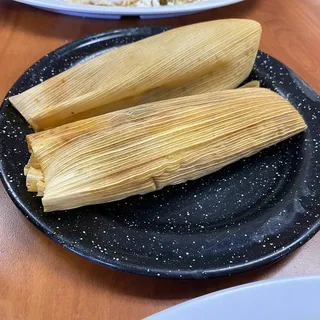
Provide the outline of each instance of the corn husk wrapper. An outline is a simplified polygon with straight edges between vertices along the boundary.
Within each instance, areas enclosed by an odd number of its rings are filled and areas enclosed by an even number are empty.
[[[27,179],[26,183],[28,191],[33,192],[37,192],[38,197],[39,196],[43,196],[43,192],[44,190],[42,182],[40,185],[40,190],[38,190],[39,188],[39,184],[37,187],[37,183],[44,180],[44,178],[39,164],[33,155],[32,154],[27,165],[25,166],[24,173],[27,177]],[[248,88],[256,88],[260,86],[260,85],[259,81],[251,81],[239,87],[239,89]]]
[[[199,94],[212,91],[235,88],[245,80],[251,71],[256,56],[261,34],[261,27],[259,23],[251,20],[241,19],[226,19],[192,25],[174,29],[108,52],[76,66],[18,95],[11,97],[10,101],[36,131],[54,127],[63,124],[144,103],[189,95]]]
[[[254,80],[252,81],[251,81],[245,84],[238,88],[244,89],[245,88],[259,88],[260,86],[260,82],[258,80]]]
[[[122,199],[131,195],[142,194],[160,189],[168,185],[177,184],[204,176],[242,158],[247,157],[306,129],[305,121],[291,104],[275,93],[266,89],[255,88],[236,90],[230,90],[157,102],[114,112],[65,125],[50,130],[28,135],[27,140],[32,157],[26,168],[27,178],[32,190],[43,196],[42,200],[45,211],[61,210]],[[41,173],[32,171],[34,162]]]

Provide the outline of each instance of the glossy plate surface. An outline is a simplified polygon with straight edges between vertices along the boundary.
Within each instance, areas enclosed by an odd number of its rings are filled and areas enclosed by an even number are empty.
[[[40,200],[26,191],[23,168],[29,158],[24,136],[32,131],[25,121],[5,98],[0,113],[0,171],[5,188],[25,216],[38,228],[55,241],[72,251],[100,264],[124,271],[150,276],[176,278],[203,278],[223,276],[243,272],[274,262],[300,246],[320,229],[319,133],[320,98],[289,69],[268,55],[260,52],[250,79],[259,79],[263,86],[271,88],[288,99],[300,111],[308,125],[308,131],[278,145],[267,149],[252,157],[240,161],[204,178],[181,185],[173,186],[148,195],[131,197],[125,200],[112,203],[85,207],[64,212],[43,213]],[[147,27],[112,31],[76,41],[48,54],[25,72],[9,91],[8,96],[21,92],[54,75],[110,49],[162,32],[165,28],[151,28]]]
[[[320,319],[319,295],[320,279],[319,275],[311,277],[291,278],[286,279],[263,281],[240,286],[210,294],[191,300],[168,309],[144,319],[145,320],[193,320],[198,318],[202,320],[232,320],[236,319],[249,320],[281,320],[285,319],[296,320],[315,320]]]

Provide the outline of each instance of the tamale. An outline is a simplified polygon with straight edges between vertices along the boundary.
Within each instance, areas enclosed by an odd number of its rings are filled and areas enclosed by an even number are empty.
[[[189,95],[193,95],[213,91],[235,88],[245,80],[251,71],[257,52],[261,34],[261,27],[259,23],[251,20],[241,19],[229,19],[200,23],[174,29],[110,51],[72,68],[18,95],[10,97],[10,101],[36,131],[42,130],[120,109],[131,107],[135,105]]]
[[[293,106],[279,95],[267,89],[255,88],[238,90],[229,90],[156,102],[113,112],[68,124],[45,131],[28,135],[27,140],[33,163],[41,168],[42,175],[38,174],[38,183],[32,182],[32,187],[37,186],[39,195],[44,194],[42,201],[45,211],[61,210],[122,199],[126,197],[158,190],[166,186],[192,180],[211,173],[242,158],[247,157],[265,148],[307,129],[304,120]],[[31,168],[28,163],[27,179]]]
[[[246,88],[259,88],[260,86],[260,82],[256,80],[252,80],[254,81],[251,81],[245,84],[240,87],[241,89]]]

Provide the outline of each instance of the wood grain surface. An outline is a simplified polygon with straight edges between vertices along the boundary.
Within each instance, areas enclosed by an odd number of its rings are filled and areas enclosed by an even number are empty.
[[[277,264],[249,273],[225,279],[193,281],[179,281],[145,278],[110,270],[87,261],[67,251],[48,239],[27,221],[14,205],[0,183],[0,320],[33,319],[139,319],[193,297],[236,285],[269,278],[320,273],[320,232],[300,249]],[[87,35],[112,29],[133,26],[155,25],[162,26],[177,26],[221,18],[237,17],[255,19],[263,25],[261,48],[289,66],[316,90],[320,93],[320,0],[247,0],[236,5],[184,17],[158,20],[140,20],[136,18],[127,18],[117,21],[86,19],[60,15],[43,11],[5,0],[0,0],[0,96],[1,100],[16,79],[33,63],[47,53],[66,43]]]

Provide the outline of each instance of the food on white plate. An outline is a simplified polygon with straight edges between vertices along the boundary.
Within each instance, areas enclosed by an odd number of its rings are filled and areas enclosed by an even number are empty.
[[[129,196],[155,191],[169,185],[177,184],[202,177],[242,158],[250,156],[265,148],[306,130],[306,124],[296,109],[286,100],[270,90],[261,88],[248,88],[246,89],[228,90],[155,102],[113,112],[60,126],[49,130],[28,135],[27,140],[31,155],[31,159],[25,170],[28,190],[37,192],[42,198],[44,211],[62,210],[123,199]]]
[[[125,108],[156,101],[209,92],[236,88],[246,79],[251,71],[257,52],[261,34],[261,27],[259,23],[251,20],[241,19],[227,19],[196,24],[174,29],[116,49],[108,52],[76,66],[18,95],[9,98],[10,101],[36,131],[43,130],[90,117]]]
[[[106,6],[137,7],[155,7],[168,5],[169,6],[176,5],[187,4],[204,1],[206,0],[65,0],[68,2],[75,4],[87,5]]]

